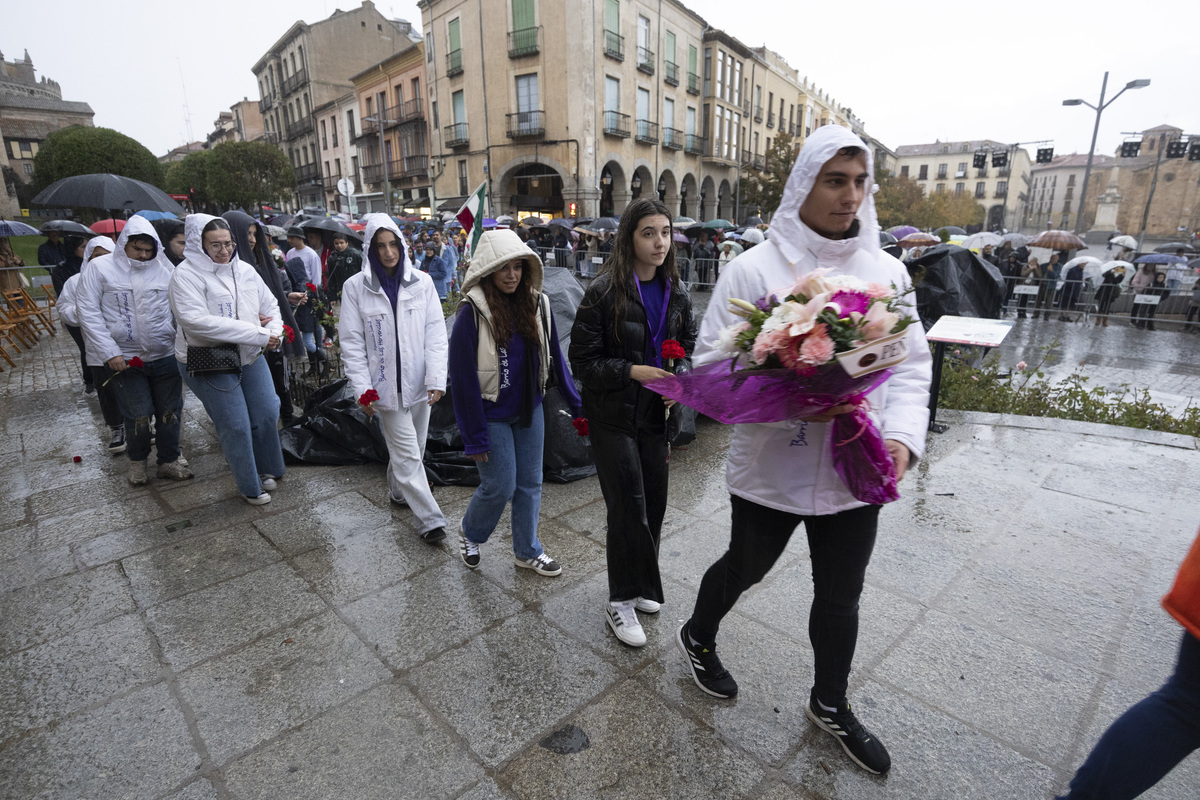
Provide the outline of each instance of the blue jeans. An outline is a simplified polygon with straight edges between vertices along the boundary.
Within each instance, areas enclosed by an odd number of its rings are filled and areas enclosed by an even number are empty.
[[[177,361],[177,368],[187,385],[202,402],[216,429],[224,454],[241,494],[254,498],[263,492],[260,475],[279,477],[286,473],[277,427],[280,405],[266,360],[259,356],[251,364],[243,366],[241,375],[223,374],[192,376],[187,374],[185,363]]]
[[[127,454],[130,461],[144,461],[149,458],[151,447],[151,418],[156,420],[157,464],[169,463],[178,459],[180,454],[179,441],[181,425],[180,415],[182,407],[182,385],[173,356],[147,362],[140,368],[129,368],[119,373],[104,367],[105,380],[114,391],[118,407],[124,419],[127,441]]]
[[[521,559],[535,558],[544,552],[537,535],[537,528],[542,488],[544,425],[543,407],[534,408],[530,428],[521,428],[516,418],[487,421],[489,446],[488,460],[479,462],[480,485],[472,497],[462,523],[467,538],[476,543],[486,542],[494,530],[507,504],[512,503],[512,529],[514,554]]]
[[[1162,687],[1130,708],[1105,732],[1071,782],[1069,793],[1059,800],[1120,800],[1137,797],[1154,785],[1188,755],[1200,747],[1200,640],[1185,631],[1182,641],[1175,671]]]
[[[302,341],[306,352],[311,354],[317,352],[317,345],[315,337],[315,332],[301,332]]]

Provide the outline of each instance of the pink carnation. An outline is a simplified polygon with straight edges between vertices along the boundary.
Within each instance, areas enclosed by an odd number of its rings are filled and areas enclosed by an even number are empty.
[[[826,326],[822,325],[816,327],[811,335],[804,340],[800,350],[800,359],[810,365],[817,366],[826,363],[833,358],[835,349],[833,341],[828,335]]]
[[[863,291],[872,298],[887,298],[891,297],[893,293],[891,287],[875,282],[867,283],[867,285]]]
[[[757,364],[762,365],[772,353],[782,354],[791,340],[785,328],[772,331],[760,333],[756,339],[752,349],[752,360]]]

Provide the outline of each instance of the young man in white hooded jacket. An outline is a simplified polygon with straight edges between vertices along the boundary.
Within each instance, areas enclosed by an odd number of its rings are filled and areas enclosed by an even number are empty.
[[[816,726],[834,736],[855,763],[874,774],[886,773],[892,763],[885,747],[855,718],[846,693],[857,638],[859,597],[875,539],[880,506],[859,502],[834,471],[830,454],[831,419],[854,408],[845,404],[817,417],[766,424],[737,424],[728,456],[727,481],[732,508],[730,549],[704,574],[692,617],[677,632],[677,645],[687,658],[695,682],[704,692],[723,699],[736,695],[737,685],[714,652],[719,624],[745,590],[761,580],[775,563],[795,529],[803,522],[810,549],[815,594],[807,624],[814,653],[815,679],[805,713]],[[695,353],[696,365],[730,358],[717,344],[721,330],[739,321],[727,308],[730,297],[753,301],[794,283],[799,277],[820,267],[903,290],[908,282],[904,265],[881,251],[874,205],[871,151],[847,129],[832,125],[820,128],[806,140],[787,183],[767,242],[744,253],[722,271],[703,320]],[[907,327],[909,356],[869,398],[869,412],[895,462],[898,479],[924,453],[932,359],[920,323]]]

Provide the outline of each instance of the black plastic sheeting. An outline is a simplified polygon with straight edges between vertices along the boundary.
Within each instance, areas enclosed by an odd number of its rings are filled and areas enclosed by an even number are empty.
[[[357,402],[346,377],[317,389],[310,397],[303,414],[291,425],[283,428],[279,433],[285,459],[289,463],[333,465],[360,464],[374,461],[387,464],[388,450],[377,420],[368,418]]]
[[[1004,296],[1004,281],[999,269],[979,257],[968,249],[953,245],[940,245],[929,249],[920,257],[908,263],[907,267],[915,282],[917,309],[926,331],[941,317],[945,315],[994,319],[999,318]]]

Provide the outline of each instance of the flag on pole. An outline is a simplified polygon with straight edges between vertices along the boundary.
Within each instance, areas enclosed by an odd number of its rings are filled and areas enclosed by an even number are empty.
[[[486,197],[486,179],[467,199],[455,216],[468,233],[468,252],[472,254],[483,231],[482,223],[484,216],[484,208]]]

